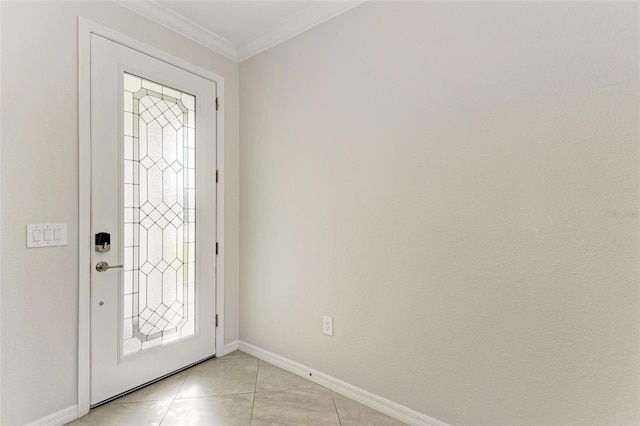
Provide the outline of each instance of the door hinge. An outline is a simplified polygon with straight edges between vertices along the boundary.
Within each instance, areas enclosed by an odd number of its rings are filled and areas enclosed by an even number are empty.
[[[219,243],[217,242],[216,241],[215,250],[216,255],[218,255],[219,251]]]
[[[219,317],[217,313],[215,316],[215,327],[218,327],[219,323]]]
[[[216,97],[215,102],[216,107],[216,111],[220,110],[219,109],[219,99],[220,98]]]
[[[216,183],[220,182],[219,181],[219,170],[216,170]]]

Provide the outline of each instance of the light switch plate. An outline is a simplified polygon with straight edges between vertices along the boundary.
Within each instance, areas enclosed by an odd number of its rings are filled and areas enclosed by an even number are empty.
[[[40,223],[38,224],[27,224],[27,233],[26,237],[27,241],[27,248],[64,246],[67,245],[67,223]]]

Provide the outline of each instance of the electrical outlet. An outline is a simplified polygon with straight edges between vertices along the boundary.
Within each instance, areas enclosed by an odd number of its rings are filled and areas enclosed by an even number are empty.
[[[326,335],[333,336],[333,318],[329,316],[323,316],[323,333]]]

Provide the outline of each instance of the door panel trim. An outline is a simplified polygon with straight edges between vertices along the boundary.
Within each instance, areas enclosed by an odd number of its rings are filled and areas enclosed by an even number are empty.
[[[78,116],[79,130],[78,163],[79,181],[78,194],[79,198],[78,213],[78,278],[79,285],[78,300],[78,417],[85,415],[90,410],[90,359],[91,313],[90,309],[91,251],[92,247],[91,222],[91,82],[90,74],[91,44],[91,34],[95,34],[180,68],[216,83],[220,107],[217,113],[216,142],[216,166],[221,176],[216,188],[217,212],[216,232],[221,249],[216,259],[216,312],[219,316],[219,324],[216,330],[216,354],[221,354],[224,350],[224,217],[224,189],[225,185],[224,160],[224,78],[205,69],[82,17],[78,17]]]

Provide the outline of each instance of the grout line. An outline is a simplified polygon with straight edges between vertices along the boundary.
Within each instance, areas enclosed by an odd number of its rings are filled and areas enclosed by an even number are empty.
[[[340,417],[335,400],[333,391],[330,391],[334,407],[340,426],[342,426],[341,420]]]
[[[308,391],[315,392],[319,390],[323,390],[326,391],[331,392],[329,389],[324,387],[320,385],[316,385],[322,389],[317,389],[313,387],[290,387],[279,389],[267,389],[259,391],[254,392],[257,393],[262,393],[260,394],[267,393],[279,392],[302,391]]]
[[[191,375],[191,371],[190,371],[193,367],[188,368],[190,369],[184,370],[189,373],[187,374],[179,388],[176,392],[168,407],[163,416],[159,424],[159,426],[161,426],[164,421],[174,402],[176,401],[177,397],[180,393],[186,381],[189,377]]]
[[[256,374],[256,380],[254,385],[254,389],[252,405],[250,421],[250,426],[251,424],[253,419],[253,415],[255,404],[256,397],[257,385],[258,378],[260,367],[260,362],[258,362],[258,364]]]
[[[180,401],[194,399],[206,398],[210,398],[223,397],[241,395],[247,395],[254,394],[254,392],[240,392],[238,393],[232,393],[218,394],[208,395],[192,396],[180,398],[175,397],[177,398],[174,399]]]

